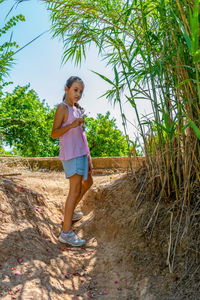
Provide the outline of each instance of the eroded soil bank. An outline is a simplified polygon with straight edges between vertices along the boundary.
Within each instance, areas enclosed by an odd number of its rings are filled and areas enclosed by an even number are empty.
[[[185,287],[180,285],[180,278],[177,273],[170,275],[166,262],[168,245],[166,243],[165,232],[158,232],[149,239],[144,234],[144,225],[150,216],[154,206],[153,204],[146,202],[137,210],[137,192],[134,188],[134,180],[126,174],[113,174],[102,176],[94,176],[94,185],[80,204],[80,208],[84,213],[83,219],[73,225],[76,232],[88,241],[85,247],[75,248],[59,243],[57,239],[61,229],[63,207],[68,190],[68,182],[65,178],[63,172],[35,172],[23,169],[14,170],[22,175],[0,178],[0,237],[1,241],[0,250],[0,277],[1,281],[0,296],[2,300],[19,299],[27,300],[32,299],[43,300],[50,299],[54,300],[67,299],[150,300],[188,299],[193,300],[198,298],[198,294]]]

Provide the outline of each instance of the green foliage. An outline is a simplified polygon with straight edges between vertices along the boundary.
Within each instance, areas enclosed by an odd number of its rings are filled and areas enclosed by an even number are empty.
[[[13,63],[13,56],[15,52],[14,50],[18,48],[20,48],[19,47],[16,42],[12,42],[12,35],[11,33],[9,40],[9,41],[2,42],[0,45],[0,98],[2,95],[2,90],[4,86],[8,84],[5,80],[6,77]],[[8,34],[9,30],[13,28],[19,21],[25,21],[25,17],[22,14],[15,16],[6,22],[2,28],[0,28],[0,36],[1,40],[4,36],[4,35]]]
[[[55,106],[52,110],[45,102],[40,100],[35,91],[29,88],[30,86],[28,85],[23,87],[17,86],[12,93],[6,93],[0,104],[0,125],[1,147],[1,153],[6,153],[3,149],[3,144],[12,147],[16,154],[32,157],[40,157],[57,156],[59,151],[59,139],[51,139],[51,133],[55,111]],[[102,156],[127,156],[127,145],[125,137],[117,127],[115,118],[110,119],[110,114],[108,111],[106,115],[98,114],[96,119],[85,116],[88,143],[93,157]]]
[[[158,152],[163,154],[163,144],[169,143],[171,159],[174,160],[175,155],[171,149],[173,140],[182,135],[184,143],[186,135],[184,130],[189,124],[197,138],[198,137],[196,128],[200,127],[199,112],[200,91],[199,74],[200,70],[199,63],[199,0],[194,0],[194,6],[188,0],[183,3],[178,1],[144,0],[127,1],[103,0],[94,1],[90,0],[76,0],[44,1],[48,3],[48,8],[51,14],[52,28],[55,36],[63,37],[64,48],[63,61],[74,59],[76,63],[80,63],[89,45],[93,42],[107,61],[113,68],[114,81],[103,75],[98,74],[102,79],[111,84],[111,89],[104,94],[107,98],[120,105],[121,116],[124,115],[123,109],[122,96],[128,100],[132,106],[137,118],[139,132],[142,137],[146,155],[150,154],[145,146],[145,132],[152,130],[152,124],[156,125],[156,132],[158,136]],[[149,100],[152,106],[152,116],[146,116],[146,124],[149,128],[144,130],[135,101],[143,98]],[[165,170],[165,159],[162,158],[161,162]],[[188,116],[191,121],[188,123]]]
[[[12,93],[7,93],[2,99],[0,106],[0,134],[3,138],[5,144],[15,148],[20,155],[25,156],[30,156],[34,157],[39,156],[43,157],[50,156],[56,156],[58,153],[58,141],[52,140],[50,137],[55,110],[56,109],[51,109],[44,101],[40,101],[35,91],[33,90],[29,90],[29,85],[23,87],[17,86]]]
[[[97,114],[97,118],[95,119],[91,117],[85,117],[87,134],[87,138],[92,158],[93,157],[117,156],[127,156],[128,148],[127,150],[127,145],[125,137],[117,127],[115,118],[110,119],[110,114],[108,111],[105,116],[101,114]]]

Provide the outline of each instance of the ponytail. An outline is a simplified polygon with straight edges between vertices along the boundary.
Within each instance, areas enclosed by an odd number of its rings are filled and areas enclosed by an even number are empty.
[[[80,110],[81,114],[84,114],[85,111],[83,107],[82,107],[77,103],[75,103],[74,106],[78,109]]]
[[[66,96],[66,92],[63,96],[62,102],[63,101],[64,103]]]

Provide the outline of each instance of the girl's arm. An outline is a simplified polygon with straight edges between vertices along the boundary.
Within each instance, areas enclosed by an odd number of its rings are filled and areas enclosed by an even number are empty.
[[[63,122],[64,118],[66,115],[66,109],[67,109],[67,119],[68,117],[68,109],[66,107],[65,109],[61,103],[57,108],[55,114],[54,121],[51,134],[52,139],[55,139],[59,137],[65,133],[72,128],[74,128],[78,126],[81,126],[79,125],[85,121],[81,118],[78,118],[72,122],[72,123],[65,126],[61,128],[61,126]]]

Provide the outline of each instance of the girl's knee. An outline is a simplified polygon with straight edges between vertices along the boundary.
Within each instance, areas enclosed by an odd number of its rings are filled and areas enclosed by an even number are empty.
[[[82,183],[81,185],[82,179],[82,177],[80,175],[76,174],[71,177],[70,178],[70,185],[69,194],[74,197],[77,198],[81,193],[81,189]]]
[[[73,198],[78,198],[80,196],[81,192],[81,185],[77,184],[79,185],[71,186],[69,192],[70,196],[75,197]]]
[[[69,193],[70,196],[76,199],[77,198],[79,197],[81,193],[81,189],[72,189],[74,190],[70,190]]]

